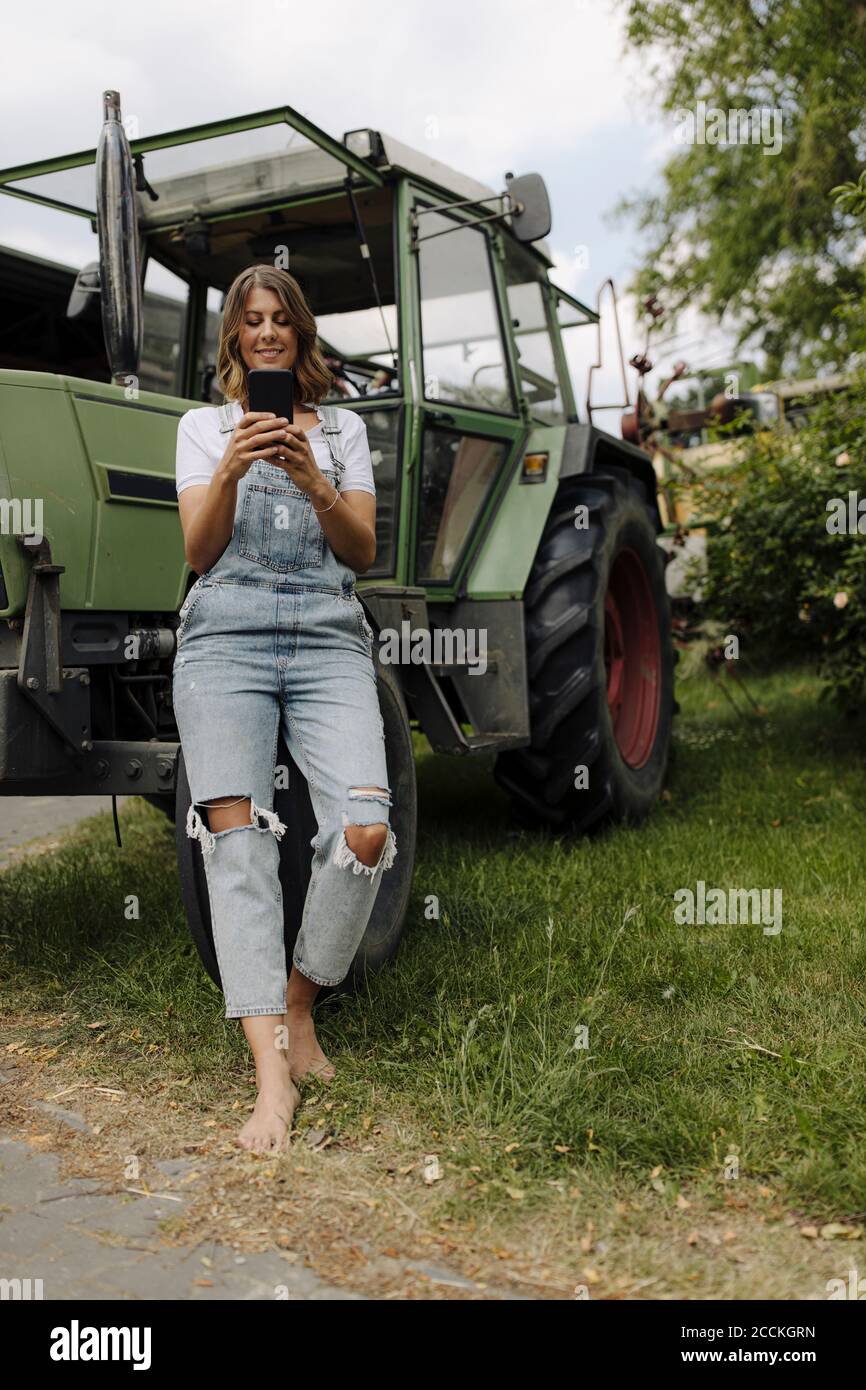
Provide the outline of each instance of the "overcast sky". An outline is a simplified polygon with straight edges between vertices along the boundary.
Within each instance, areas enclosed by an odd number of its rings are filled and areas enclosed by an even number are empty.
[[[542,173],[549,190],[553,217],[548,243],[557,264],[551,278],[591,304],[603,279],[611,275],[622,293],[620,313],[626,359],[644,344],[623,288],[643,249],[634,225],[612,225],[607,216],[622,193],[650,187],[675,147],[671,118],[662,118],[638,61],[623,45],[621,0],[450,0],[365,4],[337,0],[315,7],[275,0],[249,5],[220,0],[188,4],[158,0],[135,6],[92,0],[37,0],[3,8],[0,30],[4,67],[0,99],[0,167],[93,147],[99,138],[103,89],[119,89],[124,119],[135,116],[141,137],[288,103],[336,138],[356,127],[380,128],[501,191],[506,171]],[[52,244],[56,223],[9,199],[1,199],[0,242],[63,260],[62,247]],[[663,370],[680,355],[695,366],[721,364],[730,352],[730,339],[689,317],[681,322],[678,341],[650,355]],[[582,415],[587,366],[595,353],[595,330],[588,327],[565,334]],[[593,398],[613,400],[618,392],[613,327],[608,315],[605,334],[606,371]],[[617,411],[597,417],[597,423],[619,434]],[[628,368],[631,396],[636,375]]]

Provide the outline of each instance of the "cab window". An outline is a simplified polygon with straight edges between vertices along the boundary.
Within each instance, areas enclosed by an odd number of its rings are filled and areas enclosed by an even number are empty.
[[[424,386],[423,393],[426,400],[449,402],[506,414],[516,414],[516,404],[508,370],[486,234],[479,228],[463,226],[441,213],[431,211],[420,218],[419,263]]]

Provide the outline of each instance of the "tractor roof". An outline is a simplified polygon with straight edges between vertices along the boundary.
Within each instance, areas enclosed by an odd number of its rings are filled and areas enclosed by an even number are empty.
[[[199,217],[226,217],[242,208],[260,207],[295,196],[300,198],[342,185],[350,171],[368,187],[378,187],[405,173],[452,200],[494,201],[499,194],[489,186],[382,131],[355,130],[338,141],[288,106],[278,108],[129,141],[130,149],[140,169],[139,214],[144,230],[163,228]],[[0,170],[0,192],[50,205],[93,220],[96,216],[95,161],[97,148]],[[547,242],[541,238],[530,246],[548,267],[553,265]],[[366,156],[356,151],[378,145],[382,151]]]

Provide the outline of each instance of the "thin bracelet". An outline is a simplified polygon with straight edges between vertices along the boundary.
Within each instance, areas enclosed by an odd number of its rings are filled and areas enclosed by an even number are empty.
[[[320,514],[329,510],[335,505],[340,496],[339,490],[335,488],[335,497],[332,503],[328,507],[321,509],[317,509],[313,506],[313,510],[316,514]]]

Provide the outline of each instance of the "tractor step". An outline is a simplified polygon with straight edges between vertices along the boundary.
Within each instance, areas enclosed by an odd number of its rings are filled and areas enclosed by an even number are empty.
[[[420,652],[409,651],[408,640],[400,645],[399,676],[412,712],[435,752],[462,755],[485,751],[496,752],[524,748],[530,743],[529,712],[524,665],[517,653],[522,653],[525,645],[522,604],[512,600],[462,600],[429,613],[424,588],[372,585],[361,590],[362,599],[380,633],[387,628],[399,633],[427,633],[433,640],[433,648],[426,647],[427,660],[419,660]],[[444,629],[451,631],[485,630],[483,668],[470,657],[472,649],[436,644],[436,634]],[[488,624],[494,637],[489,647],[486,639]]]
[[[467,749],[471,751],[477,751],[488,749],[495,751],[500,751],[506,748],[516,748],[525,746],[527,739],[522,735],[505,732],[498,733],[484,733],[464,736]]]

